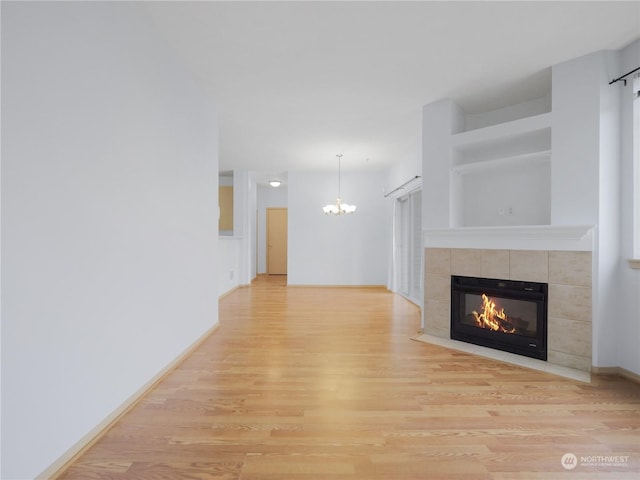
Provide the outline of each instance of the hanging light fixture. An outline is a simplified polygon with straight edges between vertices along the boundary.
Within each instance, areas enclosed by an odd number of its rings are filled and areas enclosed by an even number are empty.
[[[338,215],[354,213],[356,209],[356,205],[350,205],[342,202],[340,191],[340,165],[342,154],[338,154],[338,196],[336,200],[335,204],[329,204],[323,207],[323,210],[326,215]]]

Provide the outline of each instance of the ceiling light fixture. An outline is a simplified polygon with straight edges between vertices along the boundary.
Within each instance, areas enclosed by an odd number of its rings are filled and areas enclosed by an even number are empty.
[[[342,154],[338,154],[338,195],[335,204],[329,204],[322,208],[326,215],[340,215],[354,213],[357,207],[354,205],[350,205],[342,202],[340,190],[341,183],[340,172],[340,166]]]
[[[269,185],[275,188],[279,187],[281,185],[281,181],[277,180],[273,179],[275,180],[269,180]]]

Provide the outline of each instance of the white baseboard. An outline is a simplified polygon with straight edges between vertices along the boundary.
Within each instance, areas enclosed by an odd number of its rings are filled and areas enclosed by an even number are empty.
[[[597,367],[593,366],[592,369],[592,373],[596,375],[617,375],[631,380],[637,383],[640,383],[640,375],[625,369],[621,367]]]
[[[133,394],[129,398],[102,421],[85,435],[51,465],[35,478],[38,480],[53,480],[57,478],[65,471],[68,466],[92,446],[123,416],[128,412],[152,389],[171,372],[219,327],[219,322],[203,334],[190,346],[182,353]]]

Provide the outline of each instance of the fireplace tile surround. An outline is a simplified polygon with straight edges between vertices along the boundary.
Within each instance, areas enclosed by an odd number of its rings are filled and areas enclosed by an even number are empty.
[[[592,251],[579,250],[480,248],[437,247],[425,246],[424,299],[424,333],[434,337],[450,339],[450,329],[451,275],[473,276],[549,283],[548,311],[548,364],[590,372],[592,363]]]

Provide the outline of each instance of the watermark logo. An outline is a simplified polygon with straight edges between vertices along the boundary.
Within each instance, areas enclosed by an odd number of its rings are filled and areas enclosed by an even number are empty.
[[[564,469],[571,470],[575,468],[579,465],[582,467],[623,467],[628,466],[630,457],[627,455],[586,455],[578,457],[572,453],[566,453],[561,458],[561,464]]]
[[[578,462],[577,456],[571,453],[567,453],[563,455],[561,459],[561,463],[562,467],[568,470],[574,469],[577,466]]]

